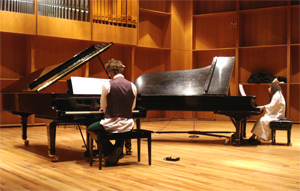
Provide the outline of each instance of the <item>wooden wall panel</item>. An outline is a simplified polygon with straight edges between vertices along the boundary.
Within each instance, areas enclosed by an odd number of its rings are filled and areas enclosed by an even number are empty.
[[[136,28],[132,28],[120,27],[109,25],[105,25],[94,23],[92,25],[93,29],[92,30],[92,41],[107,42],[112,42],[122,44],[133,45],[137,45],[137,30]]]
[[[171,13],[172,15],[176,15],[182,17],[182,18],[186,16],[185,14],[186,9],[185,7],[190,5],[190,3],[185,1],[172,1],[171,6]]]
[[[139,76],[145,73],[156,72],[169,71],[170,69],[170,51],[168,50],[160,50],[144,48],[137,48],[134,69],[134,77],[135,79]]]
[[[246,83],[250,76],[253,72],[264,71],[275,76],[287,76],[287,47],[285,46],[280,46],[276,47],[260,48],[250,49],[252,48],[246,49],[241,49],[240,51],[239,58],[239,82],[244,83]]]
[[[185,22],[184,18],[178,15],[172,15],[171,20],[171,31],[177,31],[171,33],[171,49],[176,50],[184,50],[185,46],[185,41],[186,43],[185,36],[185,26],[184,22]]]
[[[29,71],[30,71],[30,44],[28,44],[28,41],[30,41],[30,36],[25,35],[21,35],[10,33],[6,33],[2,32],[0,33],[1,37],[0,51],[1,59],[0,74],[1,78],[11,78],[18,79],[23,76]]]
[[[91,40],[91,23],[89,22],[84,22],[66,19],[54,18],[53,17],[37,16],[37,35],[54,37],[59,38],[65,38],[81,40]]]
[[[35,35],[36,33],[36,15],[26,14],[9,12],[7,11],[0,11],[0,16],[1,20],[0,25],[0,31],[3,32],[17,33],[24,34]],[[6,19],[1,19],[4,18]]]
[[[269,45],[274,45],[287,44],[287,30],[277,30],[280,29],[287,29],[287,8],[285,7],[283,8],[278,8],[270,10],[260,10],[245,12],[241,12],[240,17],[240,23],[240,46],[248,46]]]
[[[31,69],[32,67],[32,72],[38,69],[43,68],[50,66],[55,67],[55,65],[58,65],[66,61],[75,55],[89,47],[91,44],[87,42],[83,41],[77,41],[66,39],[64,39],[36,36],[33,42],[32,49],[34,49],[34,52],[32,64]],[[79,68],[63,79],[67,79],[71,76],[69,75],[84,76],[85,74],[85,66]]]
[[[243,0],[239,2],[239,6],[240,10],[256,9],[261,8],[273,7],[286,6],[288,5],[288,1],[282,1],[278,0],[274,1],[259,1],[247,0]]]
[[[299,44],[300,42],[300,19],[299,10],[299,6],[294,6],[296,7],[292,7],[291,14],[291,44]]]
[[[166,111],[147,111],[147,118],[152,119],[150,118],[154,119],[152,118],[157,119],[162,118],[166,118]]]
[[[289,113],[288,111],[289,116],[294,122],[298,122],[299,124],[300,118],[300,101],[299,97],[300,93],[300,85],[298,84],[293,84],[291,85],[290,100],[290,104],[291,102],[289,109]]]
[[[187,15],[189,16],[184,17],[184,23],[185,33],[184,50],[191,51],[193,48],[193,22],[192,15]]]
[[[193,68],[200,68],[205,67],[211,65],[212,61],[215,56],[235,56],[235,49],[229,49],[227,50],[216,50],[198,51],[194,51],[193,54]]]
[[[171,1],[169,0],[140,0],[139,3],[139,7],[141,8],[153,10],[157,11],[170,13],[171,5]]]
[[[142,46],[158,48],[170,48],[170,35],[171,25],[170,20],[170,16],[161,16],[140,12],[139,23],[138,41],[138,45]]]
[[[193,4],[193,14],[195,15],[202,14],[215,13],[222,12],[226,12],[235,11],[236,9],[236,1],[234,0],[210,0],[208,1],[194,1]]]
[[[192,119],[197,118],[197,114],[196,114],[192,111],[166,111],[165,116],[165,118],[172,119]]]
[[[236,13],[229,13],[225,15],[209,16],[203,16],[194,18],[193,30],[194,45],[194,49],[198,50],[202,50],[218,48],[222,48],[235,47],[236,45],[236,38],[237,32],[235,24],[237,23]]]
[[[300,83],[300,46],[292,46],[291,49],[291,68],[290,77],[291,83]]]
[[[189,59],[188,55],[192,56],[191,55],[188,51],[178,50],[171,50],[171,69],[172,71],[177,70],[183,70],[192,69],[192,64],[191,58]]]

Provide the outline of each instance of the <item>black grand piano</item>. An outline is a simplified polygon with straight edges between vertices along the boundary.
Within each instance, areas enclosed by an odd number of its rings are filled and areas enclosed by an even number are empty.
[[[257,115],[261,114],[260,110],[255,107],[255,96],[229,96],[229,86],[235,58],[233,57],[214,57],[211,65],[206,67],[196,69],[175,71],[148,73],[142,75],[136,79],[135,84],[138,90],[138,97],[137,104],[140,110],[162,110],[185,111],[212,111],[217,114],[225,115],[229,116],[235,126],[236,130],[232,136],[226,139],[225,142],[231,140],[234,145],[242,145],[244,135],[245,137],[246,118],[252,115]],[[198,131],[188,131],[189,134],[198,134],[221,137],[227,137],[218,134],[222,133],[231,133],[227,131],[218,132],[214,131],[210,132]],[[159,132],[158,133],[179,133],[172,131]]]
[[[95,95],[73,94],[72,89],[72,85],[68,79],[68,89],[66,94],[48,93],[43,93],[42,91],[73,71],[97,56],[103,67],[104,67],[99,55],[108,49],[114,44],[110,42],[110,43],[101,44],[96,46],[93,45],[79,53],[53,69],[46,68],[38,70],[13,83],[2,90],[3,110],[8,111],[21,117],[22,137],[27,146],[29,142],[27,139],[27,117],[33,114],[38,118],[46,119],[48,142],[48,153],[52,160],[57,162],[58,158],[56,154],[55,146],[56,130],[57,124],[68,123],[75,123],[88,126],[90,124],[103,118],[104,114],[99,112],[100,100],[100,95]],[[137,126],[140,127],[140,118],[146,117],[146,110],[133,110],[133,118],[136,118]]]

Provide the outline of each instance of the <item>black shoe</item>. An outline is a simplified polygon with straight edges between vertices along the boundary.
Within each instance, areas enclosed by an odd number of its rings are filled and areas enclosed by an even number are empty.
[[[260,145],[261,143],[262,142],[256,139],[248,139],[248,142],[253,145]]]
[[[256,145],[260,145],[261,143],[261,141],[260,141],[256,139],[255,138],[255,143]]]
[[[121,147],[117,147],[113,153],[111,153],[105,162],[105,165],[110,166],[114,166],[118,163],[119,159],[123,156],[123,149]]]

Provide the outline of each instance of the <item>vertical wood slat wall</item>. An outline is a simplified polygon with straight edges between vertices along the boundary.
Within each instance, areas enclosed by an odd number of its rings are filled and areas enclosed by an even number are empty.
[[[299,123],[299,84],[300,79],[299,58],[299,4],[294,1],[267,1],[263,3],[259,1],[178,1],[160,0],[154,1],[132,0],[136,5],[137,24],[128,26],[118,22],[118,15],[115,22],[104,22],[100,19],[102,10],[97,6],[105,1],[89,1],[90,10],[90,20],[86,22],[43,16],[0,11],[1,51],[1,89],[24,76],[40,68],[60,63],[92,44],[98,44],[111,41],[116,44],[99,57],[105,62],[111,58],[121,59],[126,66],[125,77],[133,81],[143,73],[162,71],[190,69],[210,65],[213,56],[236,56],[236,62],[230,85],[232,95],[238,95],[238,84],[243,84],[248,95],[257,95],[257,104],[267,104],[266,84],[249,84],[247,80],[251,73],[261,70],[266,70],[274,75],[287,77],[288,83],[282,84],[283,92],[288,104],[288,117]],[[151,111],[147,117],[154,118],[190,118],[221,119],[211,112],[195,112]],[[99,60],[95,59],[70,75],[106,78],[106,74],[100,65]],[[1,125],[10,124],[19,124],[18,117],[5,112],[1,109]],[[65,82],[69,75],[47,90],[49,92],[66,93],[66,88]],[[111,0],[112,4],[117,6],[115,13],[120,12],[118,0]],[[29,123],[34,124],[43,122],[31,116]],[[35,13],[37,13],[37,5],[35,5]],[[257,119],[256,116],[249,119]]]
[[[235,70],[232,76],[231,85],[231,92],[235,95],[239,95],[237,85],[242,83],[247,94],[256,96],[256,104],[261,105],[269,103],[266,83],[258,84],[251,84],[247,82],[250,76],[253,72],[264,71],[276,76],[283,76],[287,78],[287,83],[281,84],[285,98],[287,102],[287,117],[296,122],[300,122],[299,105],[299,91],[300,87],[299,68],[299,33],[299,1],[199,1],[195,1],[193,5],[193,66],[198,67],[205,66],[198,64],[208,62],[211,55],[217,55],[236,56]],[[252,116],[249,120],[256,120],[261,116]]]

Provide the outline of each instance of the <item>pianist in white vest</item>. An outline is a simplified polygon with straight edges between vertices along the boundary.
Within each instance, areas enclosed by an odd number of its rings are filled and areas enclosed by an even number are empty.
[[[110,81],[102,85],[102,92],[100,102],[100,110],[103,110],[104,114],[104,118],[100,122],[96,122],[88,126],[88,131],[96,132],[99,131],[103,131],[103,133],[122,133],[127,132],[132,130],[134,126],[134,121],[132,118],[132,112],[135,107],[137,94],[137,90],[135,85],[129,81],[125,79],[122,74],[125,67],[122,62],[114,59],[110,59],[105,65],[105,69],[111,77]],[[114,145],[109,141],[104,142],[103,147],[103,154],[106,159],[104,163],[108,166],[112,166],[118,163],[119,159],[123,157],[124,140],[116,140]]]

